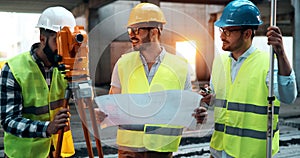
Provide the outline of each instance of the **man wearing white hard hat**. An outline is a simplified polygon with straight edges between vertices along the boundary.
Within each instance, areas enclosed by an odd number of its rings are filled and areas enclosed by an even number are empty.
[[[55,67],[57,50],[56,37],[58,31],[66,25],[72,29],[76,24],[75,19],[71,12],[62,7],[51,7],[44,10],[39,19],[37,26],[40,30],[40,42],[32,45],[31,50],[16,56],[8,60],[2,69],[0,79],[0,88],[1,124],[5,132],[4,139],[4,147],[5,157],[26,158],[40,158],[53,157],[52,153],[55,149],[57,138],[57,131],[65,127],[69,117],[69,109],[62,108],[65,90],[67,86],[67,82],[61,72]],[[72,139],[71,130],[64,131],[63,145],[61,151],[61,157],[70,157],[75,153]],[[66,149],[66,144],[68,144]]]

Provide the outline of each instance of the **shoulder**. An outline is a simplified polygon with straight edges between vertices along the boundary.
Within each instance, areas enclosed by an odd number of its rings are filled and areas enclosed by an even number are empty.
[[[168,58],[170,60],[174,60],[180,62],[188,63],[187,59],[180,55],[170,54],[172,53],[166,52],[165,57],[166,58]]]
[[[253,58],[264,60],[268,60],[270,57],[270,53],[257,49],[249,56],[255,57]]]
[[[12,61],[14,61],[18,60],[25,61],[23,60],[29,57],[30,57],[30,52],[25,52],[23,53],[22,53],[11,58],[6,61],[9,63]]]
[[[138,56],[139,55],[139,51],[135,51],[127,53],[126,53],[121,56],[120,59],[125,58],[130,58],[134,56]]]

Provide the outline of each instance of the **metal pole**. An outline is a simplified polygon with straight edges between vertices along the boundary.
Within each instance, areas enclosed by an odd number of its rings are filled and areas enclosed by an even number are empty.
[[[268,112],[267,133],[267,146],[266,157],[268,158],[272,158],[272,145],[273,129],[273,125],[274,107],[273,102],[275,99],[273,92],[274,73],[274,57],[273,48],[271,44],[270,46],[270,59],[269,78],[269,87],[268,102],[269,100],[268,108]],[[276,0],[271,0],[271,11],[270,22],[270,26],[276,26]]]

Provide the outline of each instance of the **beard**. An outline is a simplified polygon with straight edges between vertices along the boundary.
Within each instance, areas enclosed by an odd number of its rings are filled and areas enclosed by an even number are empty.
[[[58,54],[58,51],[56,51],[58,50],[52,51],[48,43],[48,39],[47,38],[46,45],[43,50],[43,51],[47,57],[48,61],[54,66],[57,66],[58,64],[57,58]]]
[[[139,44],[133,45],[133,49],[136,51],[143,51],[147,49],[149,46],[150,48],[151,43],[150,34],[148,33],[146,37],[142,38],[141,41],[143,43]]]

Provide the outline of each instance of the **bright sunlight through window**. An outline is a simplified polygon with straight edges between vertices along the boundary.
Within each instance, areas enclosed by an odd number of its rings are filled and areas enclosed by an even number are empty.
[[[196,62],[196,42],[192,40],[188,41],[182,41],[176,42],[176,51],[178,55],[182,56],[187,59],[190,68],[191,80],[195,80],[196,78],[195,68]]]

